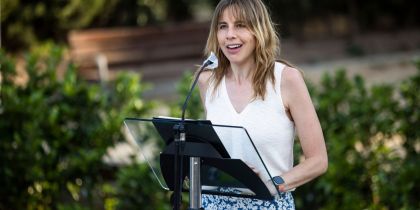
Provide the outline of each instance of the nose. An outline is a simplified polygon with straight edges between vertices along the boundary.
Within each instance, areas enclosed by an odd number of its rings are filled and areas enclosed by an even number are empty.
[[[228,27],[226,34],[226,38],[228,39],[232,39],[236,37],[236,30],[235,32],[234,27]]]

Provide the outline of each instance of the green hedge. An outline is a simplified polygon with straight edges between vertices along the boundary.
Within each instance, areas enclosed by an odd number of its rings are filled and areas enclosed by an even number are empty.
[[[299,206],[311,206],[323,209],[419,209],[420,205],[416,200],[416,196],[419,192],[420,170],[416,165],[420,160],[419,152],[420,138],[420,96],[417,92],[420,85],[420,63],[416,63],[418,70],[417,74],[407,79],[398,85],[378,85],[370,87],[366,86],[362,77],[356,76],[352,79],[348,79],[344,71],[339,71],[334,75],[324,75],[320,87],[311,88],[311,92],[323,129],[328,149],[329,161],[329,169],[327,173],[315,181],[300,188],[296,191],[296,201]]]
[[[22,84],[15,83],[18,74],[14,59],[8,56],[4,51],[0,53],[1,72],[0,131],[0,209],[104,209],[106,203],[110,204],[106,209],[112,209],[116,205],[111,205],[112,201],[118,201],[119,195],[106,192],[122,191],[112,183],[118,175],[117,169],[103,163],[103,158],[108,148],[123,140],[122,129],[124,118],[128,116],[144,116],[151,110],[153,103],[142,100],[141,96],[145,87],[137,75],[121,74],[114,81],[103,87],[97,84],[90,84],[78,78],[76,72],[76,67],[71,64],[64,66],[65,72],[64,78],[58,79],[56,72],[62,60],[62,48],[51,46],[46,54],[32,53],[25,56],[23,69],[28,76],[28,81]],[[148,203],[145,199],[142,204]]]

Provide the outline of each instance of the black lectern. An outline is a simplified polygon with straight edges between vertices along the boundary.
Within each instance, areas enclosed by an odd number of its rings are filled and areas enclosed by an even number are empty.
[[[124,123],[129,132],[128,142],[139,151],[150,167],[160,185],[164,189],[176,192],[177,184],[177,176],[182,178],[182,191],[189,191],[190,197],[190,209],[201,209],[201,193],[230,196],[256,198],[267,200],[274,199],[275,195],[279,192],[272,181],[272,176],[264,162],[262,157],[247,131],[242,127],[237,126],[215,125],[207,120],[185,120],[185,141],[181,146],[181,154],[176,153],[180,145],[176,145],[176,132],[173,128],[179,123],[179,119],[171,118],[158,118],[148,119],[126,118]],[[180,156],[179,163],[177,163],[177,155]]]

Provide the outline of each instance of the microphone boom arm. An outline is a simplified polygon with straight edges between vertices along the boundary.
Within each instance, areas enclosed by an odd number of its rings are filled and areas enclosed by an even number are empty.
[[[210,60],[209,60],[203,64],[200,68],[191,87],[185,100],[182,107],[182,111],[181,122],[184,122],[185,120],[185,114],[188,103],[189,100],[198,81],[198,79],[200,75],[206,67],[214,63]]]

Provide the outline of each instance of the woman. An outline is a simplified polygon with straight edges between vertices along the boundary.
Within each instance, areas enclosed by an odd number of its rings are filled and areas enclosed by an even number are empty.
[[[279,51],[279,40],[265,6],[260,0],[221,0],[214,11],[209,35],[206,46],[206,54],[215,53],[219,60],[219,67],[213,71],[203,72],[199,80],[199,85],[202,102],[205,106],[207,119],[211,120],[214,124],[237,125],[245,127],[253,140],[275,181],[277,187],[281,193],[272,201],[211,195],[203,195],[203,208],[208,209],[294,209],[294,202],[290,191],[324,173],[327,169],[328,161],[324,139],[320,124],[301,73],[296,69],[288,65],[275,61]],[[299,138],[305,160],[293,167],[293,146],[295,130]],[[262,170],[251,165],[257,173]],[[247,151],[243,151],[244,157]]]

